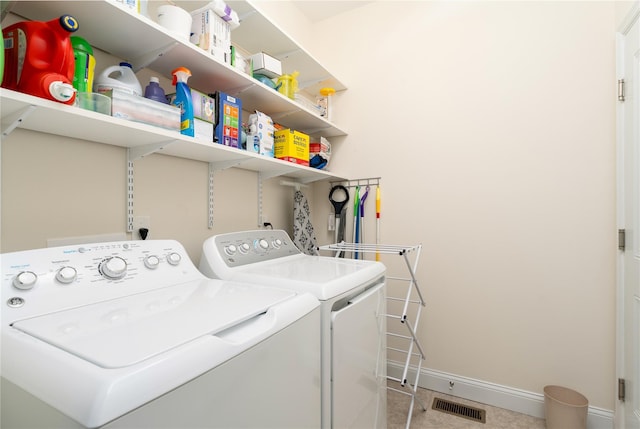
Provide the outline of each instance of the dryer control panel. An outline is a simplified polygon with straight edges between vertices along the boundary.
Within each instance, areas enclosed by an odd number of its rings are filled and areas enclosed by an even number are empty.
[[[296,246],[286,232],[282,230],[250,230],[217,235],[212,237],[205,241],[203,251],[206,254],[215,254],[225,262],[227,266],[234,267],[246,265],[289,256],[301,254],[300,250]]]
[[[3,322],[52,312],[135,294],[176,284],[205,278],[192,263],[182,245],[174,240],[149,240],[97,243],[47,248],[1,254],[2,281],[0,301]]]

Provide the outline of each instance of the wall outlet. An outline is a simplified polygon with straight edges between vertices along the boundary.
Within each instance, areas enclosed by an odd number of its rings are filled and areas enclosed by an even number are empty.
[[[145,228],[149,231],[146,238],[149,239],[150,237],[150,216],[135,216],[133,220],[133,227],[132,238],[138,240],[142,239],[139,232],[140,228]]]

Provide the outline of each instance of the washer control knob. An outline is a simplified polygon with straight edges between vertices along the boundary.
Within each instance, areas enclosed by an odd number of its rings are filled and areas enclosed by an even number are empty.
[[[240,245],[239,249],[241,254],[246,254],[248,253],[250,249],[250,245],[248,243],[244,243]]]
[[[179,264],[181,262],[181,258],[180,254],[176,253],[177,252],[173,252],[167,255],[167,262],[171,265],[175,266]]]
[[[36,274],[30,271],[22,271],[15,276],[13,280],[13,285],[17,288],[23,290],[27,290],[32,289],[36,282],[38,278]]]
[[[235,245],[231,244],[227,246],[226,246],[224,250],[227,255],[232,256],[237,252],[237,248]]]
[[[115,256],[107,258],[102,261],[99,266],[99,272],[106,278],[115,280],[123,278],[126,274],[127,270],[127,263],[123,258]]]
[[[269,244],[267,240],[263,239],[259,239],[258,241],[257,239],[254,245],[257,251],[261,252],[265,252],[268,250],[269,246]]]
[[[275,239],[272,244],[274,248],[278,249],[279,248],[282,246],[282,240],[280,239]]]
[[[149,255],[144,258],[144,265],[149,269],[155,269],[159,266],[160,260],[156,255]]]
[[[56,273],[55,277],[58,282],[65,284],[69,284],[76,280],[77,276],[77,270],[70,266],[64,266],[59,269]]]

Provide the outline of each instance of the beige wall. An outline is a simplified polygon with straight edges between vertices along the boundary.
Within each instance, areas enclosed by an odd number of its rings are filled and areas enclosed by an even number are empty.
[[[547,384],[567,385],[587,395],[592,406],[614,409],[615,347],[615,29],[630,3],[597,2],[375,2],[314,25],[310,36],[298,22],[290,31],[310,43],[309,50],[350,88],[336,99],[336,117],[348,130],[349,138],[335,146],[333,168],[348,171],[351,178],[382,176],[382,242],[425,245],[418,277],[429,302],[420,325],[421,339],[428,353],[425,367],[538,393]],[[326,224],[326,188],[316,189],[317,224]],[[267,2],[274,7],[284,7],[278,2]]]
[[[313,25],[282,2],[264,2],[275,19],[294,16],[301,20],[287,27],[329,69],[345,82],[350,89],[335,99],[336,121],[350,132],[346,139],[334,139],[333,169],[352,178],[382,176],[382,243],[425,245],[418,274],[429,303],[418,330],[428,355],[425,367],[538,393],[545,384],[562,384],[583,392],[594,406],[614,409],[615,271],[615,26],[624,8],[610,2],[376,2]],[[119,148],[18,131],[2,142],[2,252],[44,246],[47,238],[116,232],[125,229],[125,151]],[[215,174],[215,229],[206,229],[206,164],[154,155],[136,162],[136,215],[150,215],[152,238],[178,238],[197,263],[201,241],[216,232],[254,228],[257,223],[256,173],[232,169]],[[276,227],[290,229],[292,191],[272,179],[265,187],[265,210]],[[328,183],[320,183],[309,189],[318,237],[326,244],[332,234],[326,231]],[[372,241],[376,234],[370,219],[365,234]],[[385,259],[391,270],[399,268],[396,259]]]

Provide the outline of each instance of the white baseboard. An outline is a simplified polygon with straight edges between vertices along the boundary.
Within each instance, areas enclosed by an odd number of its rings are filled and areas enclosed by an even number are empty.
[[[460,376],[431,369],[423,368],[420,373],[418,385],[420,387],[477,402],[544,419],[544,395],[506,386]],[[614,429],[614,412],[610,410],[589,406],[587,420],[587,429]],[[387,367],[389,376],[399,379],[402,375],[403,365],[397,362],[389,361]],[[415,370],[410,371],[407,378],[411,383],[416,378]]]

